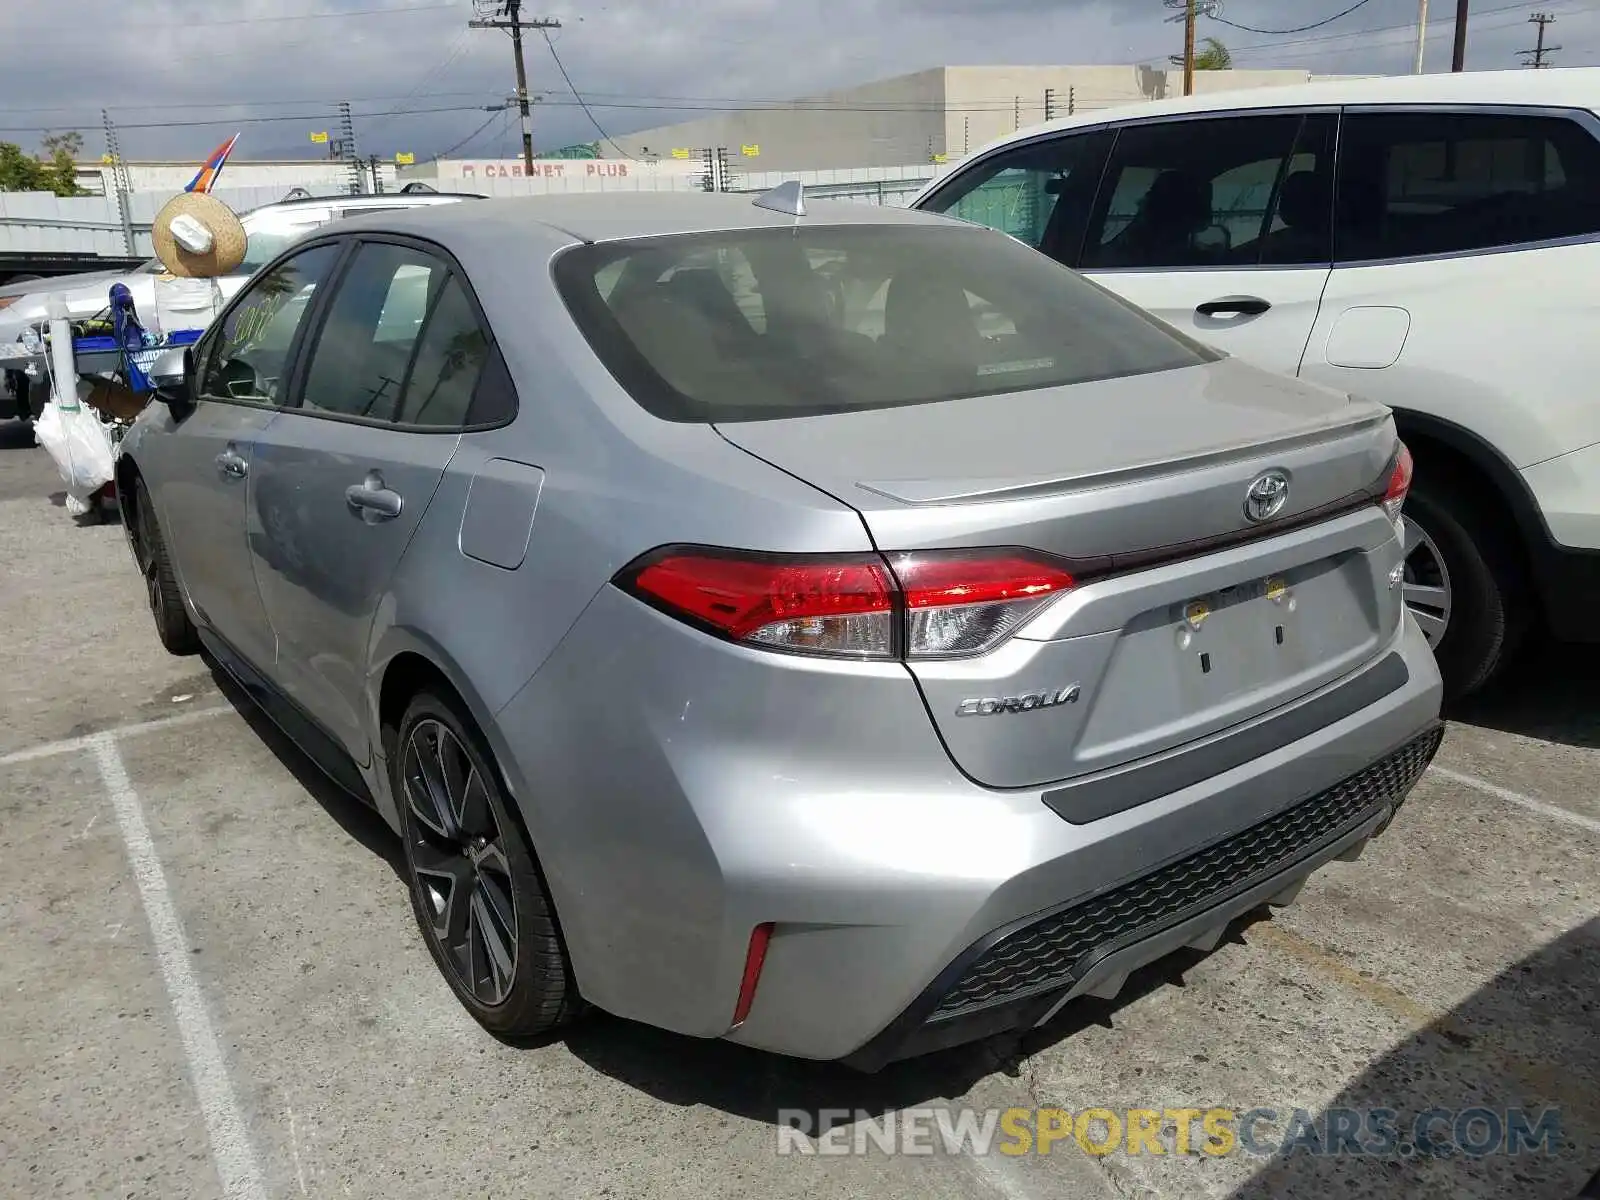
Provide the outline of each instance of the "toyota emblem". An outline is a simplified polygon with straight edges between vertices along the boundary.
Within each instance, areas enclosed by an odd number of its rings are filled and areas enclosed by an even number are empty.
[[[1244,514],[1251,523],[1264,523],[1280,515],[1287,505],[1289,494],[1289,478],[1282,470],[1274,470],[1262,474],[1253,481],[1247,490],[1244,505]]]

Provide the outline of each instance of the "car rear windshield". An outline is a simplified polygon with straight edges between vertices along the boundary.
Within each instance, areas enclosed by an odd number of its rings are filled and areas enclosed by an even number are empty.
[[[882,224],[744,230],[607,242],[576,247],[558,258],[554,275],[562,296],[595,354],[638,402],[657,417],[686,422],[734,422],[877,409],[1052,387],[1170,370],[1215,360],[1217,355],[1080,276],[1003,234],[981,229]]]

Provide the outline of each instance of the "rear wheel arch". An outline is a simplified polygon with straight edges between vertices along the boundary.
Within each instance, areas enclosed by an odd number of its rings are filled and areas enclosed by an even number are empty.
[[[378,696],[378,718],[385,759],[392,759],[400,722],[412,698],[423,690],[435,690],[455,698],[471,711],[445,672],[423,654],[413,651],[402,651],[391,659],[383,670]]]
[[[1475,515],[1492,521],[1493,529],[1514,548],[1525,585],[1538,587],[1539,558],[1544,547],[1550,546],[1550,529],[1531,490],[1505,456],[1467,428],[1430,414],[1395,408],[1395,428],[1414,456],[1419,486],[1426,486],[1426,477],[1436,477],[1444,489],[1471,499]]]
[[[520,790],[517,779],[508,777],[507,755],[497,743],[491,716],[479,697],[459,672],[452,669],[444,655],[427,646],[406,644],[384,660],[375,695],[378,738],[384,761],[391,764],[395,756],[400,723],[412,699],[423,691],[431,691],[456,705],[463,716],[469,718],[490,751],[501,778],[500,782],[520,813]],[[397,806],[400,797],[392,797]]]
[[[1447,490],[1472,496],[1477,512],[1495,521],[1498,532],[1515,543],[1521,567],[1529,579],[1533,573],[1535,548],[1550,536],[1534,498],[1516,470],[1499,452],[1474,433],[1448,420],[1409,410],[1393,410],[1398,433],[1414,456],[1418,484],[1431,476]]]
[[[137,519],[138,491],[137,485],[142,475],[133,456],[124,454],[117,459],[115,465],[114,480],[119,510],[126,531],[137,552],[142,552],[144,548],[140,545]]]
[[[1431,587],[1442,563],[1448,628],[1440,641],[1429,635],[1444,679],[1447,700],[1467,696],[1489,682],[1510,660],[1542,612],[1536,581],[1540,537],[1547,537],[1544,522],[1519,476],[1497,451],[1460,427],[1436,418],[1396,412],[1396,426],[1416,461],[1415,483],[1406,509],[1417,531],[1427,536],[1406,559],[1408,600],[1413,579]],[[1439,615],[1429,600],[1418,614]]]
[[[416,649],[406,649],[396,654],[385,664],[378,691],[378,716],[387,772],[386,786],[391,792],[401,725],[417,697],[429,694],[453,710],[469,734],[475,734],[481,750],[498,777],[499,790],[506,802],[505,807],[527,847],[548,916],[550,934],[559,951],[570,994],[551,1015],[551,1027],[562,1024],[582,1010],[583,1004],[567,955],[557,902],[550,888],[541,855],[513,780],[507,777],[508,756],[495,743],[491,724],[483,717],[480,705],[473,703],[438,662]],[[398,807],[406,801],[396,793],[392,798],[403,835],[406,828]]]

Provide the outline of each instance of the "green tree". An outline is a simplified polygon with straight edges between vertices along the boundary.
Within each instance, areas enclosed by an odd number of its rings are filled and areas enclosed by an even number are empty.
[[[1230,70],[1233,66],[1231,51],[1216,37],[1207,37],[1204,41],[1203,48],[1197,52],[1195,59],[1195,70]]]
[[[57,134],[47,133],[41,140],[41,147],[47,156],[44,172],[47,188],[59,196],[74,196],[83,194],[76,181],[76,161],[83,151],[83,138],[81,133],[75,130],[70,130]]]
[[[58,135],[46,135],[41,144],[48,155],[47,159],[28,155],[18,145],[0,141],[0,191],[38,191],[51,192],[59,196],[74,196],[82,194],[76,182],[75,154],[82,149],[82,134],[71,131]]]
[[[70,130],[60,133],[47,133],[41,139],[41,147],[47,155],[53,158],[57,153],[63,151],[75,159],[83,152],[83,137],[79,131]]]

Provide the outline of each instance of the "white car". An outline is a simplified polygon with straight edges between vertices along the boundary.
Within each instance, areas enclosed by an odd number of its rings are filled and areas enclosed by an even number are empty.
[[[474,195],[431,192],[405,192],[388,194],[340,195],[291,199],[254,209],[240,217],[247,236],[246,258],[235,271],[217,281],[224,300],[232,297],[257,268],[274,258],[293,241],[337,219],[413,207],[482,198]],[[0,287],[0,343],[15,343],[26,329],[48,319],[49,296],[60,293],[66,300],[70,319],[92,318],[108,308],[110,286],[121,281],[131,289],[138,312],[147,325],[156,312],[156,283],[166,270],[159,260],[153,259],[133,269],[95,272],[31,280]],[[27,418],[37,413],[45,400],[43,384],[19,370],[5,370],[0,385],[0,416]]]
[[[1393,77],[1214,94],[1068,118],[1026,129],[986,147],[926,187],[912,205],[1000,228],[1200,339],[1250,362],[1388,404],[1417,463],[1409,505],[1406,599],[1434,648],[1451,695],[1473,692],[1510,658],[1523,634],[1540,621],[1561,640],[1600,641],[1600,404],[1594,397],[1600,358],[1595,302],[1600,287],[1600,68]]]

